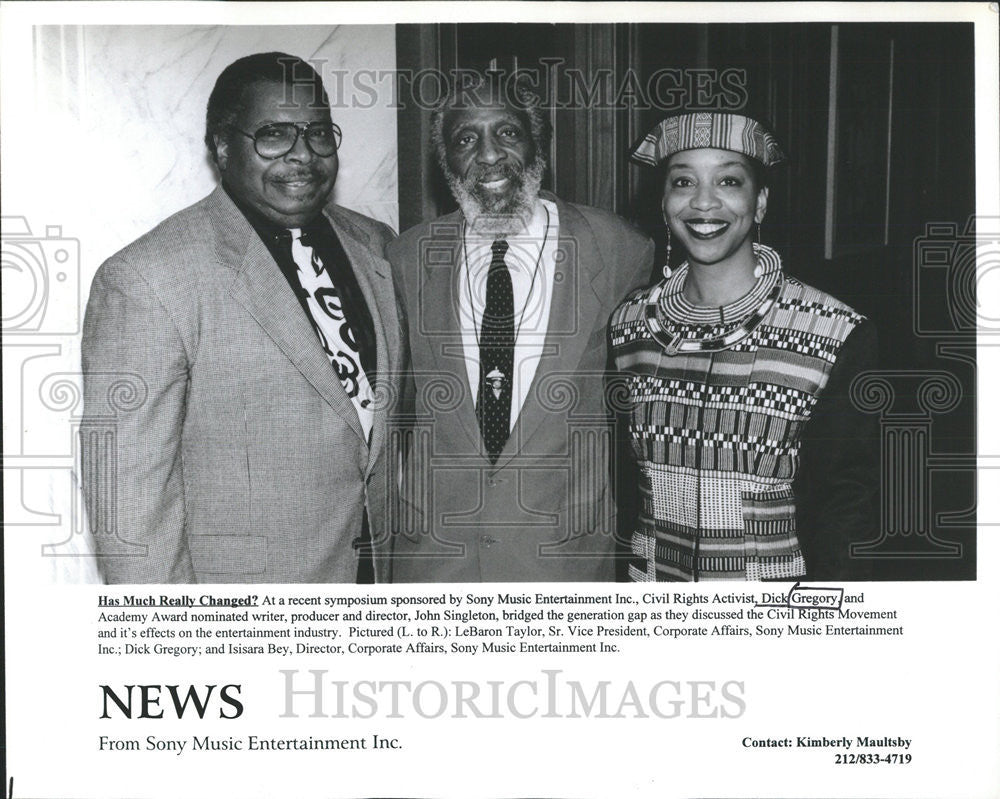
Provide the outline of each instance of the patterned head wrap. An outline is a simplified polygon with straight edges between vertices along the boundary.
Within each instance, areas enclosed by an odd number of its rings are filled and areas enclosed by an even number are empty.
[[[725,149],[740,153],[756,160],[766,167],[785,161],[785,156],[773,135],[759,122],[751,118],[737,114],[716,112],[696,112],[670,117],[657,124],[634,149],[631,155],[632,160],[643,165],[656,166],[679,151],[703,148]]]

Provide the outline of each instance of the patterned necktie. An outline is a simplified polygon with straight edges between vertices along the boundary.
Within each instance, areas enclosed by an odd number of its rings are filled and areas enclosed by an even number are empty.
[[[479,340],[480,354],[480,367],[477,416],[482,437],[491,463],[496,462],[509,436],[512,399],[512,382],[515,339],[513,285],[504,257],[510,245],[503,239],[494,242],[492,246],[493,255],[487,278],[486,295]]]
[[[299,281],[305,295],[310,318],[321,344],[349,398],[353,403],[366,438],[370,437],[373,421],[373,391],[362,366],[356,338],[343,310],[341,298],[315,249],[309,245],[307,237],[297,230],[292,230],[291,256],[296,265]]]

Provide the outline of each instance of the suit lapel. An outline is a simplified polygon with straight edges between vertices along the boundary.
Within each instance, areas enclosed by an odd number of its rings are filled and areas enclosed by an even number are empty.
[[[368,468],[370,472],[384,443],[386,432],[386,418],[390,409],[386,400],[393,395],[391,386],[399,381],[396,375],[400,367],[393,357],[398,350],[400,324],[396,310],[395,295],[391,280],[389,265],[381,256],[373,253],[367,236],[333,209],[327,215],[344,249],[363,294],[372,318],[376,340],[376,359],[375,408]]]
[[[602,325],[602,296],[606,290],[605,264],[590,226],[578,210],[549,195],[544,195],[545,199],[555,200],[559,215],[559,243],[556,258],[551,306],[543,355],[540,359],[528,393],[511,435],[497,463],[498,467],[505,465],[521,450],[549,413],[546,407],[552,402],[541,403],[539,397],[550,397],[559,392],[558,385],[565,383],[577,383],[575,373],[595,325]]]
[[[420,335],[426,336],[439,374],[457,376],[462,398],[457,414],[466,433],[477,450],[481,447],[481,437],[475,412],[474,389],[469,385],[459,315],[460,304],[461,270],[465,268],[462,250],[461,214],[453,213],[431,223],[430,235],[419,255],[419,261],[423,266],[417,306],[417,329]]]
[[[215,201],[211,211],[217,222],[219,259],[223,263],[237,270],[229,290],[232,297],[241,304],[324,399],[348,424],[360,438],[365,439],[355,410],[320,343],[318,338],[288,282],[253,228],[220,187],[212,196]]]

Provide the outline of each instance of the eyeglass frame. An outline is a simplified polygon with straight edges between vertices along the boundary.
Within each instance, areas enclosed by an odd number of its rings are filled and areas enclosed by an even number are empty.
[[[275,160],[287,156],[295,147],[300,138],[313,126],[330,124],[335,140],[334,152],[326,156],[318,154],[313,148],[308,136],[304,138],[307,147],[312,154],[318,158],[328,158],[338,153],[342,142],[343,133],[339,126],[330,119],[329,124],[325,121],[301,122],[274,122],[263,125],[252,134],[245,131],[229,123],[227,127],[253,140],[254,149],[257,155],[266,160]],[[278,155],[270,156],[263,155],[258,148],[257,134],[266,129],[277,125],[292,125],[296,131],[296,135],[290,147],[285,152]]]

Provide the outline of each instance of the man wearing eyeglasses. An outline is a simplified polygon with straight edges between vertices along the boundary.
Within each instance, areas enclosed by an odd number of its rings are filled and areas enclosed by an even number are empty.
[[[385,225],[328,202],[337,177],[341,130],[333,122],[320,75],[303,60],[279,52],[244,57],[223,70],[209,98],[205,141],[221,177],[221,186],[206,198],[169,219],[104,263],[95,277],[88,306],[82,347],[87,421],[82,446],[85,497],[105,580],[118,583],[247,582],[381,582],[389,580],[386,516],[395,483],[387,454],[387,398],[399,395],[394,380],[403,367],[401,328],[389,266],[381,256],[393,232]],[[87,433],[111,422],[113,441]]]

